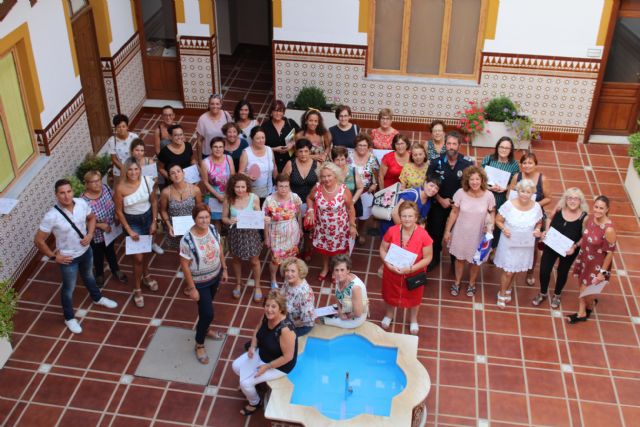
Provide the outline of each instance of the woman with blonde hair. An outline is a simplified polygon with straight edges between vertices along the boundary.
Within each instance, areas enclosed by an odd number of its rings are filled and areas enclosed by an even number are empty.
[[[533,267],[533,248],[536,238],[540,237],[543,215],[539,204],[531,199],[535,189],[535,184],[532,180],[522,179],[515,187],[519,197],[507,201],[501,206],[496,217],[496,227],[501,231],[503,235],[498,244],[494,261],[495,265],[503,271],[501,279],[501,288],[497,296],[497,306],[502,309],[506,307],[506,303],[511,301],[513,279],[516,273],[526,271]]]
[[[315,317],[315,303],[313,291],[306,279],[308,272],[308,267],[304,261],[295,257],[291,257],[283,260],[280,266],[281,273],[284,278],[284,283],[281,289],[282,294],[286,297],[287,312],[294,324],[296,336],[300,337],[310,332],[314,325]]]
[[[554,294],[550,303],[551,308],[555,309],[559,308],[561,300],[561,294],[566,282],[570,268],[579,254],[582,235],[589,209],[582,191],[575,186],[566,190],[559,201],[557,208],[551,219],[547,221],[547,230],[553,228],[558,232],[574,242],[570,249],[562,256],[545,244],[541,255],[539,276],[540,284],[540,291],[531,302],[535,306],[540,305],[548,296],[548,291],[551,274],[556,261],[558,261],[556,280]],[[543,241],[548,231],[545,231],[541,236]]]
[[[318,278],[320,282],[324,281],[329,271],[329,258],[336,255],[349,252],[349,239],[357,237],[357,229],[354,206],[351,194],[344,183],[344,177],[340,168],[332,162],[326,162],[319,166],[317,173],[320,181],[310,193],[306,200],[308,208],[305,217],[305,224],[313,225],[312,245],[323,257],[323,266]]]
[[[467,297],[473,297],[476,292],[476,281],[480,266],[474,263],[473,257],[485,233],[492,230],[495,216],[495,199],[492,193],[488,190],[487,175],[482,168],[475,166],[469,166],[463,172],[461,181],[462,187],[456,191],[453,197],[454,205],[445,227],[444,241],[449,245],[449,253],[455,257],[455,281],[450,288],[451,295],[458,296],[465,263],[470,264],[469,284],[466,291]]]

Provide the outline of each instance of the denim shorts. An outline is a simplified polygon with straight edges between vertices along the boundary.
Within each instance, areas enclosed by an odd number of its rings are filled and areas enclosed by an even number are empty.
[[[152,222],[152,209],[150,208],[146,213],[140,214],[135,215],[124,213],[126,219],[129,226],[133,231],[139,235],[149,235]]]

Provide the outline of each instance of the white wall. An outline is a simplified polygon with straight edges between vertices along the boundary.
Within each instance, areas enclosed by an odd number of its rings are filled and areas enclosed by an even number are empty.
[[[63,6],[60,1],[38,1],[35,6],[31,7],[29,0],[19,0],[0,25],[0,37],[4,37],[25,22],[28,24],[35,62],[45,110],[40,115],[43,127],[48,125],[68,102],[80,91],[81,87],[79,76],[75,76]]]
[[[272,4],[266,0],[234,0],[236,13],[232,17],[235,15],[235,28],[237,28],[237,35],[239,43],[268,46],[269,44],[269,8]]]
[[[106,3],[108,10],[112,34],[112,41],[110,44],[110,51],[112,56],[132,37],[135,31],[130,2],[123,0],[107,1]]]
[[[178,23],[177,28],[178,32],[178,36],[185,35],[190,36],[207,37],[211,36],[208,24],[202,24],[200,21],[200,13],[198,0],[184,0],[185,23]]]
[[[274,28],[273,40],[294,41],[363,45],[367,45],[367,34],[358,32],[359,14],[359,0],[282,0],[282,28]]]
[[[498,17],[495,40],[485,40],[484,51],[491,52],[559,56],[587,58],[587,49],[602,49],[596,43],[604,0],[501,0]]]

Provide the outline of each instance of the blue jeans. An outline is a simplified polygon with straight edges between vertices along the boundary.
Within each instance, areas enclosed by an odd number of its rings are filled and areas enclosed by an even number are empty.
[[[60,268],[62,275],[61,301],[65,320],[70,320],[74,318],[73,299],[73,294],[76,284],[78,274],[79,272],[85,286],[89,292],[91,299],[95,302],[99,301],[102,296],[101,292],[97,285],[92,272],[93,262],[92,250],[88,249],[84,254],[78,257],[74,258],[70,264],[60,264]]]
[[[195,341],[199,344],[203,344],[210,325],[214,318],[213,300],[217,292],[219,283],[222,276],[222,270],[214,279],[207,282],[195,283],[196,288],[199,294],[198,309],[199,318],[197,324]]]

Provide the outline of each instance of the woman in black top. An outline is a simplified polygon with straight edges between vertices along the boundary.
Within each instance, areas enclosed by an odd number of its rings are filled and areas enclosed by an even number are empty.
[[[299,139],[295,144],[295,158],[287,162],[282,172],[290,176],[290,183],[291,191],[298,195],[302,199],[301,213],[304,218],[307,208],[306,203],[307,197],[318,181],[318,177],[316,171],[319,163],[311,158],[312,143],[306,139]],[[303,258],[308,263],[311,259],[311,241],[309,233],[305,233]]]
[[[349,106],[341,105],[335,109],[335,115],[338,120],[338,124],[328,128],[332,138],[332,143],[334,147],[341,146],[351,149],[355,149],[355,139],[359,132],[358,126],[350,122],[352,112]]]
[[[167,185],[171,183],[168,172],[168,166],[176,164],[181,166],[184,169],[192,165],[196,164],[194,152],[190,143],[185,141],[184,131],[181,125],[173,125],[168,128],[168,131],[171,136],[171,143],[163,148],[162,148],[158,157],[158,171],[165,179]]]
[[[573,187],[565,191],[551,220],[540,239],[544,240],[550,226],[574,242],[565,257],[544,244],[540,264],[540,291],[532,301],[533,306],[538,306],[547,298],[549,283],[554,264],[559,260],[557,270],[557,278],[553,297],[549,305],[556,310],[560,304],[560,296],[567,279],[570,268],[578,255],[580,246],[579,242],[581,238],[588,211],[588,206],[583,193],[580,189]]]
[[[292,158],[289,154],[289,150],[293,149],[294,140],[293,136],[301,129],[294,120],[285,117],[285,104],[280,100],[276,100],[272,105],[270,111],[270,119],[262,123],[262,127],[265,133],[266,139],[266,145],[272,148],[274,153],[278,172],[282,172],[285,165]],[[291,138],[287,139],[288,134],[291,134]],[[292,129],[295,132],[291,133]]]
[[[273,380],[286,375],[293,370],[296,363],[298,346],[293,323],[287,315],[286,298],[277,290],[271,290],[264,303],[264,315],[254,331],[248,351],[235,360],[232,365],[232,369],[239,377],[241,390],[247,398],[249,403],[241,410],[241,414],[247,416],[257,411],[263,403],[256,390],[256,385],[260,383]]]

